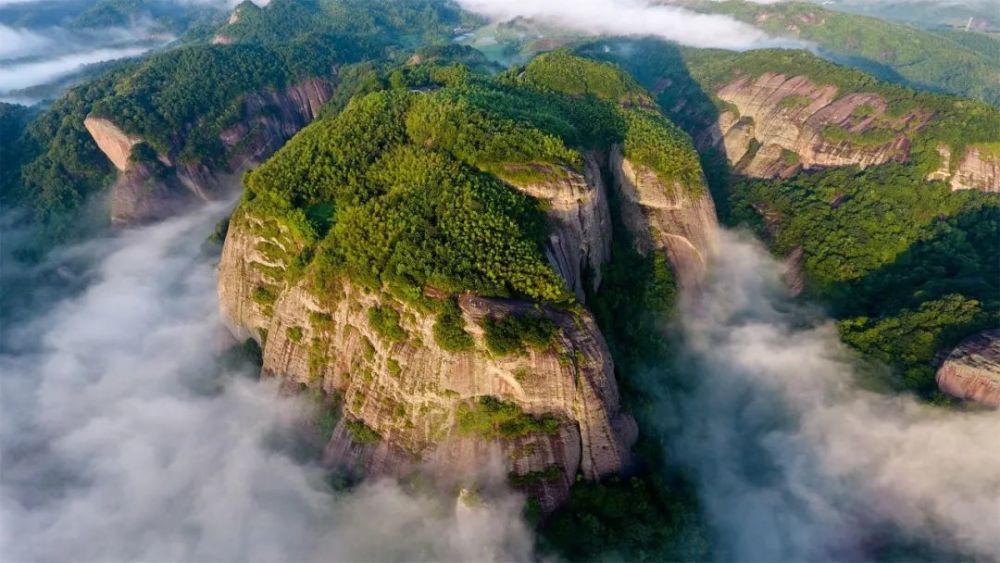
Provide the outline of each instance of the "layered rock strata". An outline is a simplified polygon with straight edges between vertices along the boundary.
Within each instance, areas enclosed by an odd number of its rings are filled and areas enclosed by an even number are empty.
[[[476,344],[470,351],[447,352],[434,340],[433,327],[437,316],[346,282],[317,297],[302,282],[287,286],[277,280],[286,265],[269,257],[268,244],[288,248],[294,240],[281,234],[264,236],[266,222],[236,211],[224,246],[219,275],[219,292],[223,315],[237,335],[263,339],[264,375],[322,390],[341,399],[342,415],[325,450],[328,463],[369,475],[400,475],[422,469],[444,481],[459,480],[473,474],[486,459],[499,459],[517,486],[535,496],[548,511],[564,500],[578,472],[590,480],[621,471],[629,465],[630,448],[637,434],[634,420],[621,408],[609,350],[589,311],[570,312],[521,301],[489,299],[466,293],[457,301],[467,330]],[[557,419],[555,427],[507,436],[485,436],[464,432],[458,423],[460,408],[473,408],[485,396],[511,403],[528,416]],[[541,315],[557,327],[550,346],[497,357],[486,350],[482,326],[488,317],[499,319],[510,315]],[[387,307],[399,312],[404,339],[388,340],[370,323],[369,310]],[[374,432],[375,440],[358,440],[358,424]],[[274,299],[254,299],[263,289]]]
[[[1000,407],[1000,328],[982,332],[965,340],[951,352],[938,370],[936,378],[940,390],[955,397],[971,401],[995,408]]]
[[[159,164],[135,162],[132,155],[135,146],[143,142],[142,138],[125,132],[114,123],[112,118],[91,115],[86,118],[85,125],[97,145],[120,172],[111,190],[111,220],[113,225],[122,226],[146,223],[168,217],[195,202],[216,199],[238,185],[237,181],[242,172],[260,163],[271,155],[298,131],[318,116],[322,106],[333,94],[333,86],[329,80],[310,79],[281,91],[266,91],[244,95],[242,116],[235,124],[221,131],[219,137],[226,152],[225,164],[222,168],[198,162],[179,162],[174,150],[169,154],[158,155]]]
[[[622,217],[634,239],[637,250],[644,255],[652,251],[665,251],[681,288],[694,289],[701,287],[717,243],[718,224],[714,203],[705,185],[687,186],[677,182],[672,185],[665,185],[652,170],[632,162],[625,157],[619,146],[612,149],[610,164],[621,206]]]

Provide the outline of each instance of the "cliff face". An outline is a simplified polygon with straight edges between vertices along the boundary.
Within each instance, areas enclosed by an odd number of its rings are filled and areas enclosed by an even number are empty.
[[[947,182],[953,190],[976,189],[995,193],[1000,192],[1000,159],[988,154],[975,147],[970,147],[965,150],[964,155],[957,167],[953,167],[952,152],[949,147],[942,145],[937,148],[942,160],[941,167],[928,176],[928,180],[938,180]]]
[[[564,176],[547,182],[518,184],[514,187],[542,201],[546,207],[551,229],[545,250],[548,261],[563,278],[581,302],[585,299],[585,279],[589,274],[594,290],[600,285],[601,266],[608,260],[610,251],[611,225],[606,189],[603,185],[597,159],[592,155],[586,155],[584,174],[567,169],[563,171]]]
[[[128,135],[109,120],[92,116],[88,116],[84,121],[84,126],[100,149],[120,172],[127,170],[133,147],[141,141],[140,137]]]
[[[370,475],[402,475],[421,468],[447,482],[476,473],[487,458],[500,459],[515,484],[539,499],[544,509],[551,509],[564,500],[578,471],[591,480],[621,470],[629,464],[629,450],[636,437],[635,422],[621,410],[609,350],[591,315],[585,311],[571,313],[520,301],[489,299],[467,294],[458,299],[466,329],[476,343],[472,351],[452,352],[440,348],[433,336],[435,316],[345,282],[318,298],[300,283],[286,288],[267,273],[285,269],[285,264],[267,258],[266,246],[295,244],[287,237],[255,234],[265,223],[238,211],[230,225],[220,265],[219,292],[224,316],[239,336],[266,334],[263,373],[293,384],[304,384],[341,397],[343,413],[326,448],[327,462]],[[481,326],[485,319],[538,313],[553,322],[557,330],[550,346],[495,358],[484,346]],[[485,396],[512,403],[525,414],[558,420],[551,428],[501,436],[485,436],[463,431],[459,424],[460,409],[472,407]],[[390,307],[399,312],[405,337],[390,342],[372,326],[368,312],[375,307]],[[376,433],[373,440],[358,439],[358,423]],[[262,301],[252,296],[265,287],[275,299]]]
[[[709,144],[723,147],[731,164],[742,174],[762,178],[788,177],[803,169],[855,165],[864,167],[909,159],[910,146],[908,134],[922,127],[930,116],[914,110],[898,117],[887,115],[885,99],[875,94],[858,93],[839,96],[835,86],[818,86],[804,76],[789,77],[781,74],[765,73],[755,80],[741,78],[719,89],[715,94],[731,106],[720,114],[717,125],[697,139],[701,145]]]
[[[972,401],[995,408],[1000,407],[1000,330],[989,330],[968,338],[952,351],[937,372],[936,378],[940,391],[956,397]]]
[[[175,163],[175,155],[158,155],[162,167],[143,163],[134,163],[131,158],[133,148],[143,140],[139,137],[127,134],[108,119],[91,116],[85,120],[85,125],[98,146],[120,171],[111,191],[111,216],[113,225],[124,226],[145,223],[168,217],[194,202],[216,199],[236,186],[242,172],[258,164],[271,155],[298,131],[318,116],[321,106],[332,96],[333,88],[329,80],[311,79],[284,90],[252,93],[244,96],[242,116],[235,125],[222,130],[219,137],[227,153],[226,165],[222,169],[197,162]]]
[[[706,188],[692,192],[692,187],[683,185],[665,186],[652,170],[631,162],[626,158],[619,147],[614,147],[611,157],[611,169],[619,195],[622,217],[634,239],[638,251],[644,255],[651,251],[666,251],[681,288],[694,289],[700,287],[706,274],[709,261],[715,250],[718,225],[714,203]]]

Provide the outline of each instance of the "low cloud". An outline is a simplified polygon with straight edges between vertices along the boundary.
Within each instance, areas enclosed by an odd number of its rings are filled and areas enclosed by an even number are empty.
[[[40,270],[74,287],[57,294],[37,286],[22,298],[40,297],[31,316],[5,328],[0,346],[0,520],[0,559],[12,561],[300,561],[359,560],[530,560],[533,538],[520,518],[521,499],[511,493],[492,498],[479,508],[457,504],[454,496],[410,493],[391,480],[366,484],[350,492],[336,492],[327,484],[327,474],[294,446],[311,408],[294,398],[281,398],[274,387],[233,373],[218,375],[214,368],[220,333],[213,263],[197,256],[200,244],[224,209],[213,207],[165,223],[64,249]]]
[[[504,21],[520,17],[529,18],[583,33],[601,35],[655,36],[694,47],[709,47],[740,50],[763,47],[792,46],[802,47],[806,44],[772,38],[759,29],[726,16],[700,14],[677,7],[658,5],[648,0],[457,0],[463,8],[496,20]]]
[[[683,384],[661,389],[663,420],[671,458],[687,464],[699,482],[709,519],[719,532],[729,553],[737,560],[861,560],[878,558],[883,551],[901,545],[937,550],[952,558],[956,552],[982,558],[1000,556],[1000,450],[997,446],[1000,412],[959,412],[925,405],[908,396],[882,395],[860,389],[857,378],[867,369],[839,341],[835,326],[816,311],[793,303],[781,283],[780,267],[757,242],[726,233],[710,284],[702,299],[685,309],[682,325],[686,348],[677,369]]]
[[[47,37],[43,34],[29,29],[20,29],[0,24],[0,61],[33,55],[45,49],[51,48],[53,41],[52,37]]]
[[[150,47],[128,47],[124,48],[105,48],[63,55],[50,59],[39,61],[0,65],[0,93],[4,93],[52,83],[78,73],[88,65],[138,56],[148,51]]]

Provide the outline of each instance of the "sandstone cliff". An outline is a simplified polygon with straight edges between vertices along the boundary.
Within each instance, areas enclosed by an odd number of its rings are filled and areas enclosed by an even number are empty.
[[[599,165],[594,155],[586,155],[584,174],[571,170],[562,170],[562,177],[543,182],[514,184],[516,188],[542,201],[546,207],[551,229],[545,250],[547,259],[556,271],[566,280],[567,286],[581,302],[585,300],[585,278],[590,277],[591,290],[597,289],[600,283],[601,268],[609,258],[611,237],[611,224],[606,189],[602,182]]]
[[[936,180],[945,181],[954,190],[977,189],[989,192],[1000,192],[1000,158],[974,146],[966,148],[963,158],[954,166],[951,148],[941,144],[937,149],[942,161],[940,168],[929,175],[927,180]]]
[[[612,150],[610,166],[619,196],[622,218],[634,238],[637,250],[644,255],[651,251],[665,251],[669,259],[681,288],[696,289],[702,285],[711,256],[715,252],[718,224],[714,203],[705,186],[664,185],[652,170],[629,161],[618,146]]]
[[[124,171],[128,168],[132,150],[142,139],[138,136],[128,135],[107,119],[91,116],[84,119],[84,125],[99,148],[108,158],[119,171]]]
[[[967,339],[952,351],[937,372],[936,379],[941,391],[950,395],[992,407],[1000,407],[1000,329],[985,331]]]
[[[740,78],[716,90],[716,96],[728,105],[720,114],[716,125],[697,139],[702,146],[709,144],[723,147],[731,164],[742,174],[762,178],[788,177],[804,169],[854,165],[865,167],[895,161],[906,162],[910,155],[910,134],[924,126],[931,115],[915,109],[897,117],[888,114],[885,100],[877,94],[855,93],[839,96],[837,86],[818,86],[807,77],[766,73],[755,79]]]
[[[466,293],[457,301],[467,330],[476,344],[470,351],[450,352],[439,347],[433,335],[435,315],[345,282],[317,297],[301,281],[289,286],[278,280],[287,266],[268,247],[294,248],[294,239],[275,226],[238,210],[231,222],[219,269],[219,293],[223,315],[236,334],[264,340],[264,374],[340,397],[342,414],[326,448],[327,463],[371,475],[402,475],[420,468],[448,483],[475,474],[486,459],[501,459],[514,484],[537,498],[548,511],[564,500],[578,471],[591,480],[626,468],[637,432],[633,419],[621,410],[609,349],[590,314],[584,310],[570,312],[519,301],[488,299]],[[485,319],[527,314],[544,316],[557,327],[551,345],[544,349],[525,348],[524,352],[495,357],[484,347],[482,325]],[[462,431],[458,422],[460,408],[472,408],[486,396],[508,402],[527,415],[556,421],[550,428],[502,436],[484,436]],[[406,338],[387,340],[370,322],[369,311],[379,306],[396,310]],[[358,428],[364,429],[370,439],[359,439]]]
[[[111,191],[111,217],[113,225],[122,226],[145,223],[167,217],[195,202],[216,199],[235,187],[242,172],[260,163],[272,154],[298,131],[318,116],[321,106],[332,96],[333,88],[330,80],[310,79],[281,91],[268,91],[251,93],[244,96],[241,118],[233,125],[221,131],[219,137],[227,154],[224,167],[210,166],[200,162],[177,162],[177,154],[157,155],[162,166],[133,162],[133,148],[143,141],[140,137],[127,134],[106,117],[89,116],[84,124],[97,145],[120,171]]]

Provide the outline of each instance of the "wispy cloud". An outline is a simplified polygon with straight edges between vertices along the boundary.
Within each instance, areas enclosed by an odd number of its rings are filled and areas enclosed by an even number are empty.
[[[296,438],[311,408],[296,399],[279,397],[274,387],[232,374],[216,375],[213,369],[221,327],[216,311],[214,264],[198,255],[199,245],[223,210],[215,207],[157,225],[65,249],[47,271],[81,280],[82,287],[55,295],[34,288],[22,298],[39,295],[46,304],[32,317],[5,328],[0,348],[0,460],[0,559],[11,561],[144,561],[525,560],[531,558],[532,538],[520,517],[520,500],[514,495],[501,496],[478,508],[456,506],[455,496],[409,493],[393,482],[374,482],[344,494],[331,490],[322,467],[297,461]]]
[[[880,395],[859,389],[856,378],[865,370],[839,342],[835,327],[814,310],[793,304],[782,286],[779,266],[759,244],[726,234],[707,294],[682,317],[687,351],[679,366],[685,385],[662,389],[664,431],[673,444],[670,458],[689,464],[698,478],[709,515],[736,560],[852,560],[874,558],[880,548],[904,537],[912,543],[989,558],[1000,555],[1000,449],[996,448],[1000,412],[956,412],[919,403],[908,396]]]
[[[698,14],[678,7],[659,5],[647,0],[457,0],[461,7],[493,19],[508,20],[518,17],[529,18],[588,34],[654,36],[696,47],[710,47],[741,50],[769,46],[790,46],[789,40],[777,40],[756,28],[727,16]]]
[[[92,64],[137,56],[148,51],[149,47],[128,47],[126,48],[106,48],[64,55],[51,59],[32,62],[25,62],[0,66],[0,94],[40,85],[48,84],[77,73],[88,65]]]

